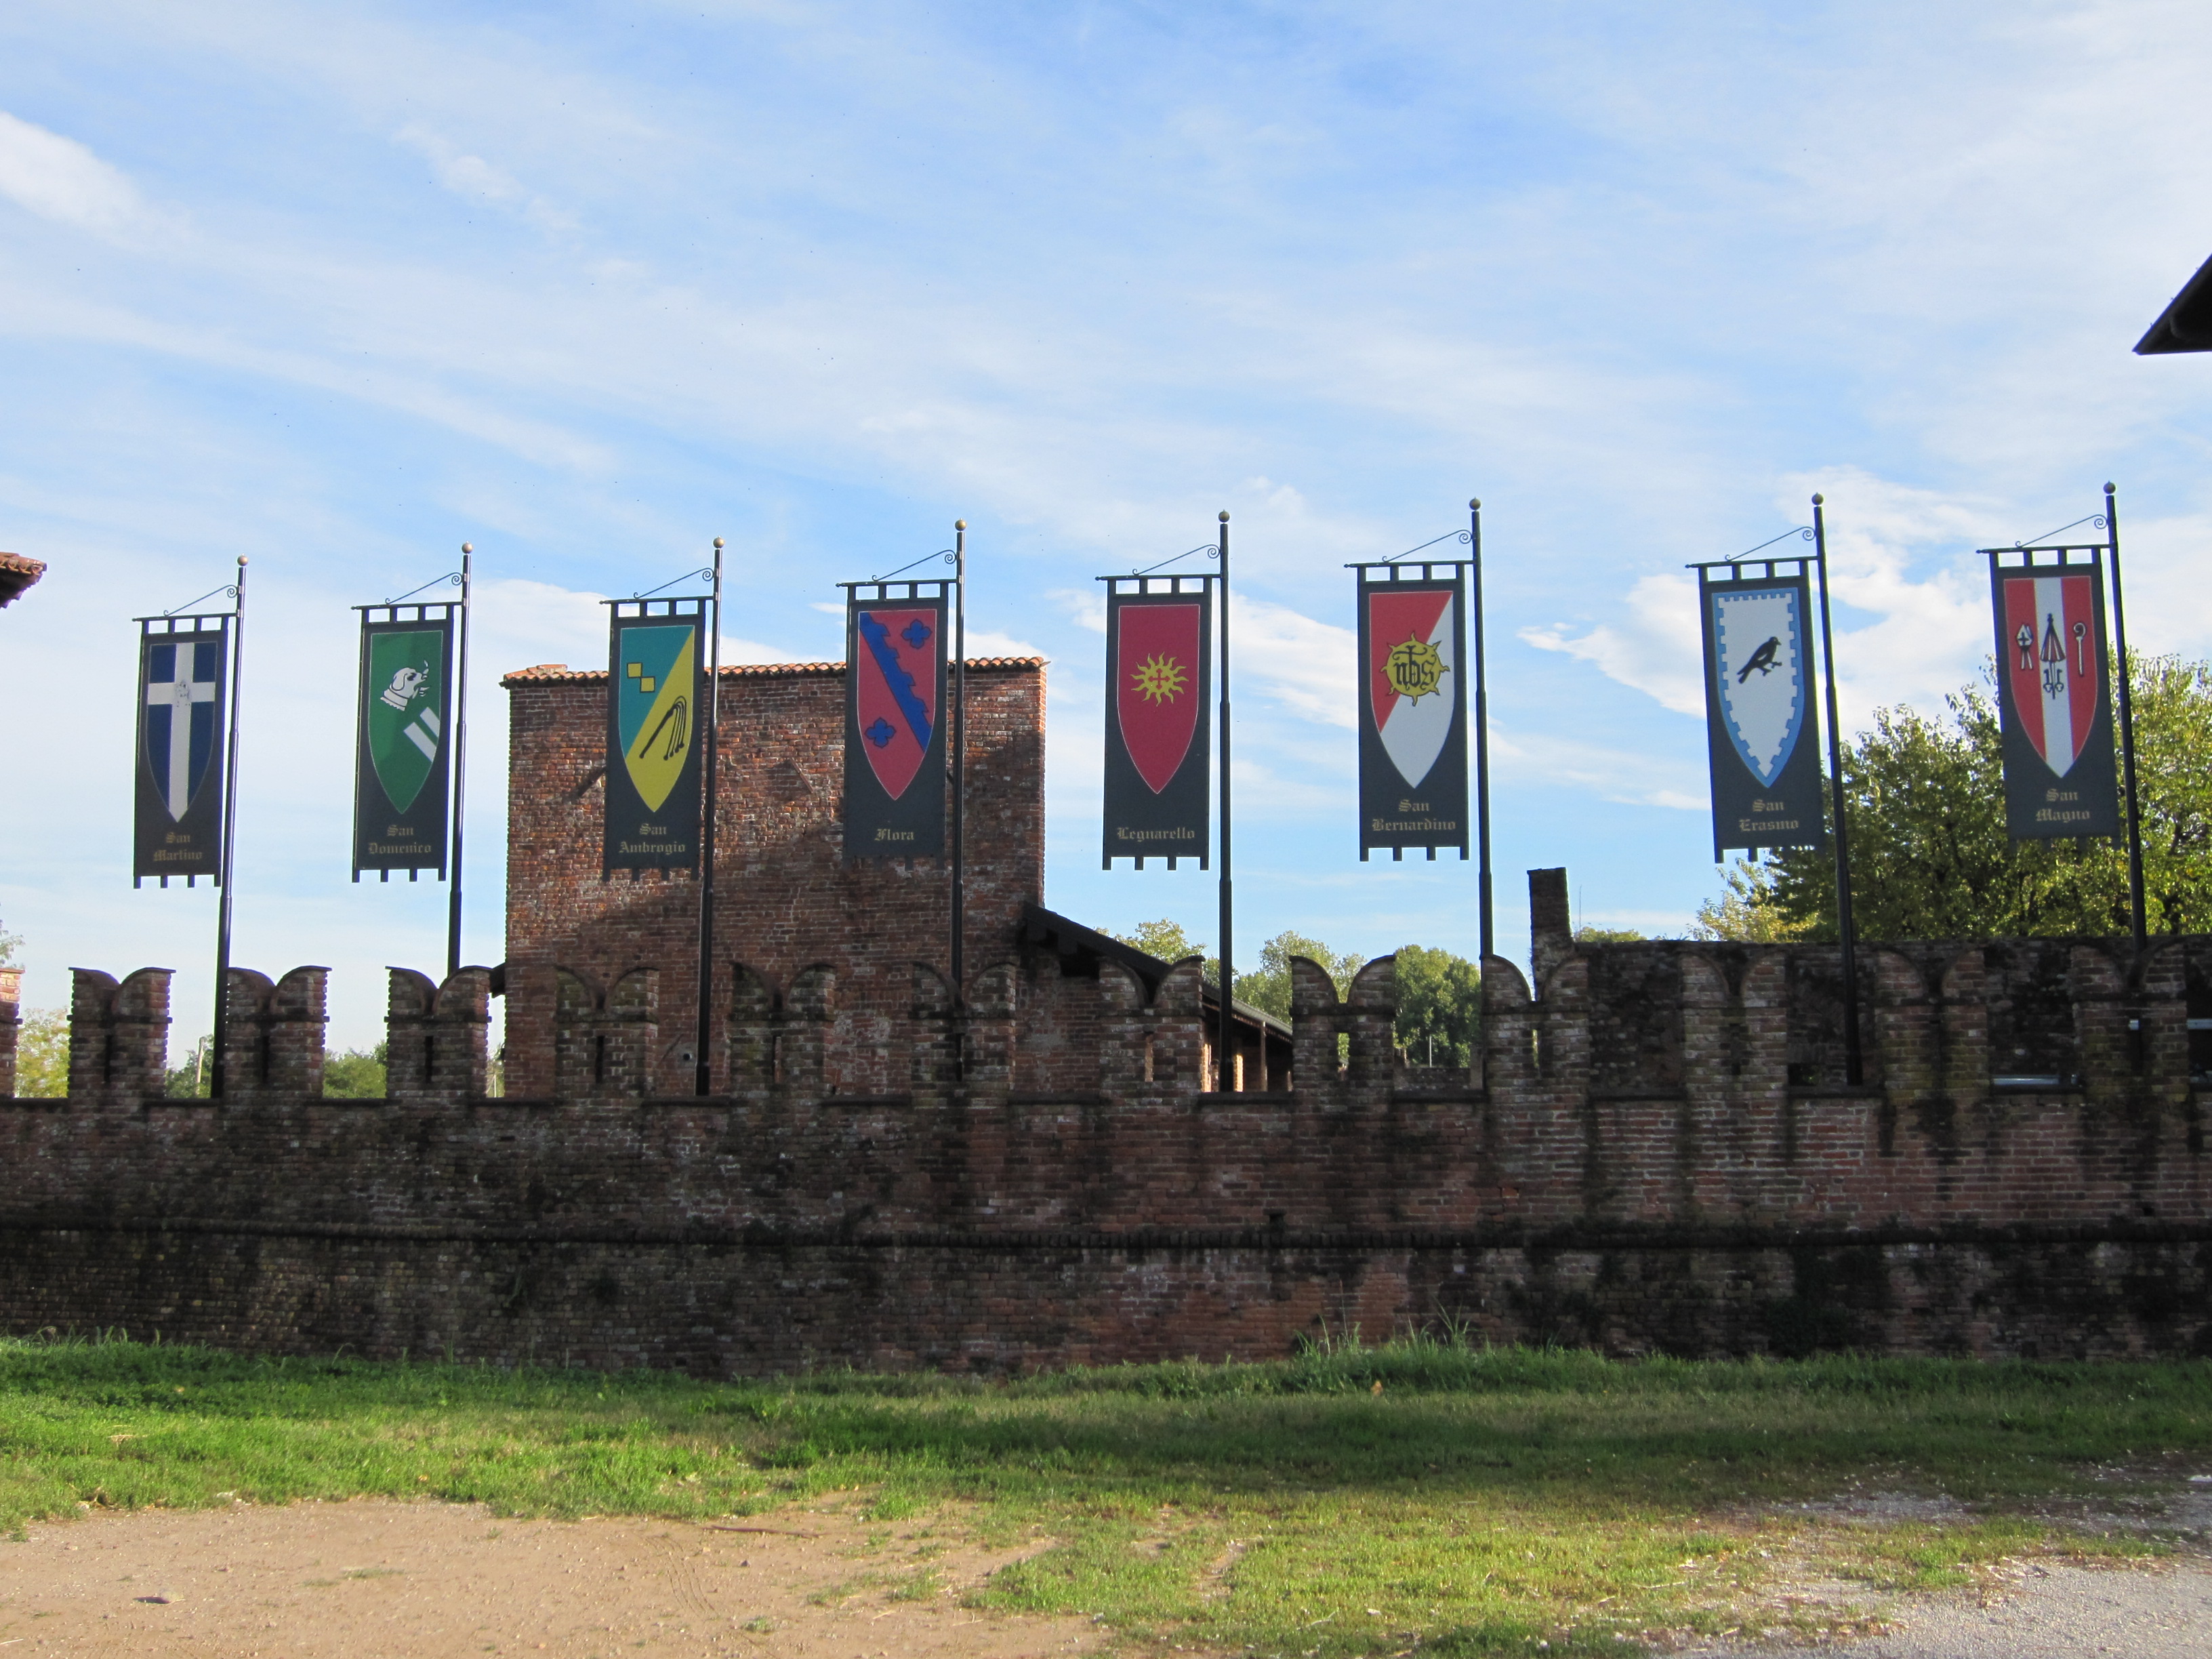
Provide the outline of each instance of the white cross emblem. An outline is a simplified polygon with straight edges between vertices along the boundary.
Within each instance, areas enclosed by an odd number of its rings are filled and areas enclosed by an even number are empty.
[[[191,801],[191,710],[194,704],[213,702],[216,693],[215,681],[190,678],[189,660],[194,653],[192,644],[177,644],[171,680],[149,679],[144,694],[147,708],[171,708],[167,756],[149,754],[172,819],[181,819]]]

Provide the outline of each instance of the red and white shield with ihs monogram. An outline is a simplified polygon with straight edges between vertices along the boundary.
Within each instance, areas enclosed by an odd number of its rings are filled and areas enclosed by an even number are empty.
[[[1364,589],[1368,609],[1368,699],[1376,732],[1391,762],[1408,787],[1418,787],[1432,769],[1452,728],[1456,701],[1449,678],[1456,670],[1452,590],[1447,587],[1389,586]]]

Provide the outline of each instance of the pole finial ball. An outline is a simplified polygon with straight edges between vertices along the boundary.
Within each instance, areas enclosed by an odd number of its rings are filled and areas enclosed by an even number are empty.
[[[1230,522],[1231,515],[1227,510],[1224,509],[1219,512],[1218,516],[1220,522],[1224,523]]]
[[[963,532],[968,526],[964,520],[956,520],[955,526],[956,530]]]
[[[239,567],[246,567],[248,563],[248,559],[246,556],[241,555],[237,556],[236,562]]]
[[[724,548],[726,544],[725,539],[719,536],[713,538],[713,546],[719,550]]]
[[[1824,495],[1816,491],[1811,498],[1813,503],[1816,506],[1824,504]]]
[[[1468,504],[1471,510],[1479,511],[1481,504],[1479,498],[1471,498]]]
[[[465,541],[461,545],[460,550],[465,555],[473,554],[472,544]]]
[[[2116,493],[2115,485],[2108,480],[2104,486],[2104,491],[2108,496]]]

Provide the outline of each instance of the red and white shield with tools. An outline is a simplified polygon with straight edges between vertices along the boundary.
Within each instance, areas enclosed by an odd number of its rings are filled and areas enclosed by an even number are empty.
[[[2094,726],[2103,690],[2102,641],[2095,614],[2095,575],[2087,571],[2006,575],[2002,581],[2004,653],[2002,672],[2021,730],[2053,774],[2063,777],[2079,757]]]

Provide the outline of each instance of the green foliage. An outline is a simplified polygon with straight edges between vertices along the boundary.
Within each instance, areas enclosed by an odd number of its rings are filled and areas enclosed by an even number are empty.
[[[2001,731],[1995,706],[1984,690],[1971,685],[1948,699],[1945,716],[1932,719],[1909,709],[1887,709],[1844,750],[1844,774],[1850,820],[1855,919],[1863,938],[1904,939],[2124,933],[2130,927],[2126,854],[2124,839],[2012,842],[2006,830],[2002,797]],[[2212,664],[2161,656],[2135,662],[2134,700],[2148,931],[2170,934],[2212,927]],[[1746,902],[1812,939],[1834,938],[1834,874],[1828,852],[1794,848],[1777,854],[1769,899]]]
[[[1642,942],[1648,937],[1638,930],[1632,928],[1620,928],[1586,924],[1574,928],[1572,936],[1577,942],[1593,944]]]
[[[1772,866],[1738,858],[1725,875],[1726,891],[1718,898],[1704,902],[1698,908],[1689,937],[1701,940],[1766,944],[1783,943],[1806,936],[1809,924],[1790,920],[1778,909]]]
[[[1366,959],[1355,953],[1337,954],[1322,942],[1286,929],[1261,946],[1260,969],[1237,975],[1236,994],[1240,1000],[1286,1021],[1291,1018],[1291,958],[1301,956],[1315,962],[1328,973],[1341,997]]]
[[[387,1043],[380,1041],[371,1049],[355,1049],[326,1058],[324,1074],[324,1095],[329,1098],[383,1098],[387,1093]]]
[[[24,942],[21,936],[9,933],[3,925],[0,925],[0,969],[16,965],[15,954]]]
[[[23,1017],[18,1033],[16,1096],[21,1097],[60,1098],[68,1094],[69,1027],[64,1009],[32,1010]]]
[[[1203,956],[1206,946],[1190,939],[1181,925],[1165,918],[1138,924],[1131,933],[1109,935],[1158,959],[1172,963],[1193,956]]]
[[[168,1098],[209,1098],[212,1091],[211,1036],[204,1036],[187,1050],[179,1064],[167,1069],[164,1092]]]
[[[1480,1030],[1480,969],[1474,962],[1440,949],[1407,945],[1395,952],[1395,976],[1398,1005],[1395,1039],[1415,1063],[1427,1064],[1433,1051],[1434,1063],[1459,1067],[1469,1066]]]
[[[1848,1608],[1784,1610],[1804,1579],[1830,1576],[1887,1589],[1959,1585],[2003,1557],[2048,1552],[2121,1560],[2162,1547],[2137,1534],[2071,1529],[2061,1515],[2171,1491],[2212,1451],[2212,1364],[2011,1364],[1832,1357],[1790,1362],[1613,1361],[1583,1351],[1491,1348],[1421,1336],[1368,1347],[1353,1334],[1273,1364],[1117,1366],[1008,1379],[842,1372],[733,1383],[641,1370],[614,1375],[452,1364],[255,1358],[127,1341],[0,1343],[0,1528],[95,1507],[199,1507],[369,1495],[484,1504],[501,1514],[644,1515],[701,1519],[842,1504],[880,1520],[957,1504],[939,1524],[1054,1540],[974,1593],[981,1606],[1090,1617],[1134,1644],[1322,1656],[1554,1651],[1614,1652],[1755,1623],[1812,1637],[1850,1621]],[[1798,1506],[1865,1487],[1951,1497],[1974,1510],[1959,1521],[1839,1519]]]

